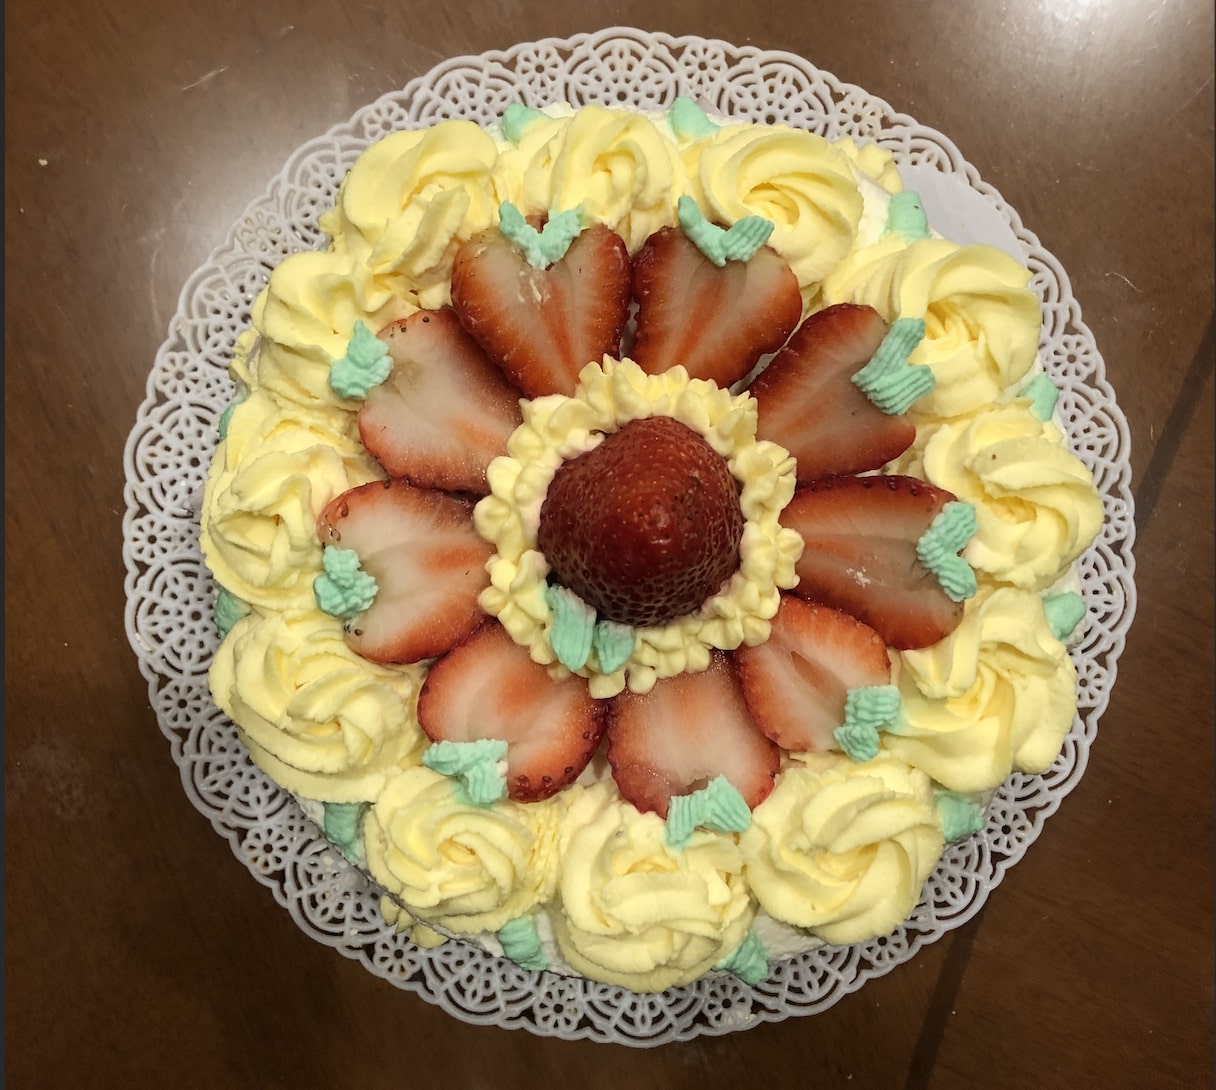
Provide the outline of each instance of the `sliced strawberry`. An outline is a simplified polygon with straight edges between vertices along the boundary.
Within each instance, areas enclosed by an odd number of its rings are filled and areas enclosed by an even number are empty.
[[[786,345],[749,387],[759,409],[758,437],[778,443],[797,459],[797,477],[800,482],[879,468],[907,449],[915,438],[915,427],[905,415],[889,415],[876,408],[850,379],[868,363],[885,338],[889,326],[874,308],[844,303],[819,311],[807,318]]]
[[[956,500],[953,494],[908,476],[876,475],[860,477],[836,477],[800,487],[780,517],[781,524],[800,532],[806,546],[795,568],[800,580],[793,592],[804,598],[846,611],[876,630],[889,646],[902,649],[926,647],[953,631],[961,619],[963,606],[948,597],[935,576],[917,559],[916,544],[946,503]]]
[[[571,394],[584,365],[618,353],[629,310],[630,260],[624,240],[605,225],[594,225],[581,231],[562,259],[544,269],[535,269],[495,226],[467,241],[455,255],[451,278],[451,298],[463,326],[516,386],[530,398],[554,393]]]
[[[625,692],[612,699],[607,755],[619,793],[641,811],[653,811],[666,818],[672,796],[691,794],[722,774],[754,809],[771,792],[780,760],[780,749],[758,730],[749,713],[733,669],[724,655],[717,652],[708,669],[700,673],[686,673],[658,681],[648,694]]]
[[[358,555],[361,568],[375,579],[378,589],[371,607],[346,624],[346,642],[359,654],[375,662],[411,663],[443,653],[474,629],[484,616],[477,604],[478,594],[490,583],[485,567],[494,550],[474,530],[471,504],[436,491],[420,489],[404,481],[370,482],[339,495],[324,509],[317,524],[322,543],[352,550]]]
[[[405,478],[420,486],[484,494],[487,490],[484,470],[493,458],[505,452],[508,437],[522,419],[519,403],[520,394],[463,329],[452,309],[420,311],[383,329],[378,336],[388,345],[393,363],[388,380],[370,391],[357,417],[363,444],[391,476]]]
[[[524,802],[547,798],[571,784],[591,760],[607,724],[607,705],[590,697],[586,680],[573,674],[557,682],[496,621],[487,622],[432,666],[418,698],[418,718],[423,731],[434,741],[467,742],[493,738],[507,742],[507,780],[509,797]]]
[[[782,748],[795,752],[817,751],[838,748],[832,732],[844,724],[846,699],[849,689],[890,684],[890,667],[886,647],[878,633],[848,614],[784,595],[766,642],[754,647],[740,647],[732,653],[747,705],[760,729]]]
[[[708,379],[725,388],[744,377],[764,355],[781,347],[801,316],[802,302],[796,276],[776,251],[763,247],[749,261],[730,260],[720,267],[709,261],[678,227],[666,227],[651,235],[634,259],[633,288],[638,304],[637,339],[629,354],[648,373],[657,374],[681,364],[693,378]]]

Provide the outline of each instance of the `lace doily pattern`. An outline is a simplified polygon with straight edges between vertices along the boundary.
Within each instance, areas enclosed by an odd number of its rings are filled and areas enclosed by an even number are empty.
[[[794,55],[614,27],[595,34],[521,44],[509,50],[449,60],[300,148],[185,286],[125,449],[126,627],[187,796],[308,935],[463,1020],[557,1036],[648,1046],[822,1011],[974,915],[1081,776],[1111,689],[1135,602],[1128,429],[1063,269],[946,137]],[[1102,535],[1080,562],[1087,615],[1074,655],[1079,673],[1079,713],[1057,761],[1043,776],[1015,775],[996,793],[983,832],[948,849],[913,914],[894,934],[850,947],[825,946],[775,965],[768,980],[754,988],[721,973],[659,995],[642,996],[605,984],[519,969],[468,944],[453,942],[428,950],[415,946],[381,919],[378,891],[328,843],[290,796],[253,766],[235,728],[211,702],[206,671],[218,643],[210,609],[214,591],[196,541],[202,484],[218,438],[215,423],[235,392],[226,372],[237,336],[250,323],[252,303],[274,267],[290,253],[319,245],[318,217],[332,205],[340,181],[363,148],[387,133],[459,117],[493,125],[512,101],[540,107],[554,101],[661,109],[679,94],[741,119],[795,124],[831,138],[850,136],[891,148],[898,164],[927,166],[962,179],[1000,214],[1017,238],[1044,312],[1040,356],[1062,393],[1060,404],[1074,450],[1093,472],[1107,512]]]

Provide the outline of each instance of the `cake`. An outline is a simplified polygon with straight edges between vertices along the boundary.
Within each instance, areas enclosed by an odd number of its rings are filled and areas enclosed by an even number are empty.
[[[1084,616],[1075,562],[1101,528],[1101,500],[1055,417],[1056,390],[1037,360],[1040,314],[1026,268],[999,250],[940,238],[885,150],[787,127],[735,122],[679,98],[668,111],[511,106],[494,129],[458,120],[390,134],[363,151],[321,221],[328,248],[291,255],[272,274],[232,358],[238,394],[224,417],[203,500],[199,541],[218,588],[211,690],[261,767],[381,889],[384,915],[422,944],[468,940],[520,964],[653,993],[723,971],[758,985],[775,961],[820,943],[850,944],[888,933],[909,915],[946,844],[982,829],[985,802],[1011,772],[1050,767],[1076,714],[1076,676],[1066,645]]]

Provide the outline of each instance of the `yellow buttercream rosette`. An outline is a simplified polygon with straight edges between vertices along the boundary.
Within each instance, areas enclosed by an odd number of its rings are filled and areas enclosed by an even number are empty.
[[[525,805],[506,799],[485,807],[461,800],[456,781],[420,765],[391,778],[367,815],[364,830],[368,868],[374,879],[416,919],[460,934],[493,931],[551,898],[557,879],[557,838],[568,799],[564,796]]]
[[[1076,673],[1066,648],[1051,632],[1039,595],[1011,587],[985,590],[967,604],[961,624],[954,632],[932,647],[898,654],[894,676],[901,692],[901,719],[895,732],[884,736],[885,747],[954,791],[977,792],[997,787],[1015,770],[1034,773],[1045,771],[1054,761],[1073,722],[1076,705]]]
[[[707,669],[713,648],[726,650],[767,640],[781,591],[796,585],[794,565],[802,549],[801,536],[777,523],[781,511],[793,495],[796,465],[783,447],[756,439],[756,401],[747,394],[734,395],[705,380],[691,380],[680,366],[656,376],[647,375],[634,361],[605,359],[602,365],[588,364],[572,397],[548,396],[523,403],[524,421],[508,441],[508,455],[494,460],[486,473],[491,492],[475,509],[475,526],[498,550],[488,566],[492,585],[481,594],[480,603],[538,662],[547,665],[557,662],[549,640],[553,616],[544,598],[549,567],[537,546],[540,512],[548,486],[561,463],[597,446],[603,436],[633,420],[662,415],[677,419],[701,435],[722,456],[741,485],[740,504],[745,519],[738,572],[698,611],[664,625],[636,629],[636,645],[627,663],[610,673],[600,671],[595,658],[578,673],[589,678],[592,697],[610,697],[627,686],[635,692],[648,692],[657,679]]]
[[[347,648],[340,621],[314,609],[265,613],[254,611],[237,622],[217,650],[210,669],[210,684],[218,705],[240,726],[256,759],[275,780],[302,796],[328,802],[366,801],[375,797],[388,777],[400,767],[417,763],[426,742],[412,712],[423,672],[417,667],[379,667],[361,658]]]
[[[945,845],[935,814],[929,777],[886,752],[862,764],[838,753],[799,754],[797,763],[783,771],[771,795],[754,810],[752,823],[741,839],[748,883],[760,904],[774,919],[807,929],[826,942],[846,945],[890,932],[910,914]]]
[[[681,849],[668,846],[665,822],[654,813],[641,813],[620,799],[609,784],[585,788],[570,805],[561,842],[560,911],[552,913],[553,930],[562,955],[576,972],[646,994],[693,981],[730,955],[743,942],[753,922],[755,909],[742,875],[743,858],[733,837],[697,831]]]

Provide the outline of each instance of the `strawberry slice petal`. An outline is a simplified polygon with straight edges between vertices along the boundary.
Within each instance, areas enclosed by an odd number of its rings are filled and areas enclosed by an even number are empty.
[[[715,654],[707,671],[687,673],[657,681],[648,694],[625,692],[612,699],[607,755],[619,793],[641,811],[654,811],[666,819],[672,796],[693,794],[721,774],[736,788],[752,809],[770,793],[780,761],[780,749],[759,731],[751,717],[732,666],[723,654]]]
[[[437,491],[420,489],[402,480],[370,482],[339,495],[325,509],[318,520],[318,533],[322,543],[356,551],[362,569],[375,579],[378,587],[372,606],[346,624],[346,640],[352,649],[369,660],[384,663],[411,663],[442,654],[473,630],[485,617],[476,600],[489,581],[485,566],[494,551],[472,526],[472,504]]]
[[[915,439],[915,425],[904,415],[888,415],[873,405],[851,379],[876,353],[888,330],[887,323],[873,307],[845,303],[829,307],[808,317],[748,390],[757,399],[759,415],[758,437],[780,444],[796,458],[798,482],[877,469],[905,451]]]
[[[893,475],[837,477],[799,487],[780,517],[781,524],[802,534],[805,548],[795,568],[800,581],[792,592],[804,598],[845,611],[876,630],[889,646],[899,649],[919,648],[935,643],[957,627],[964,607],[947,596],[936,576],[919,562],[915,545],[947,503],[957,499],[953,494],[912,477]]]
[[[580,370],[590,362],[600,363],[605,355],[617,356],[628,315],[631,274],[630,259],[624,240],[607,226],[597,224],[582,230],[561,259],[543,270],[533,267],[497,227],[490,228],[465,243],[455,256],[451,277],[451,298],[462,325],[510,380],[529,398],[556,393],[572,395]]]
[[[484,494],[488,491],[485,474],[490,460],[505,452],[508,437],[521,422],[520,395],[461,326],[453,310],[420,311],[383,329],[378,336],[388,346],[393,366],[387,380],[370,391],[357,417],[362,443],[391,476],[405,478],[418,486]]]
[[[723,266],[714,265],[679,228],[666,227],[650,236],[634,260],[633,291],[638,302],[637,339],[629,354],[648,373],[657,374],[681,364],[693,378],[708,379],[725,388],[747,375],[765,354],[775,351],[784,343],[801,318],[802,302],[795,274],[776,252],[764,246],[746,262],[731,260]]]
[[[510,798],[526,802],[548,798],[571,784],[591,760],[607,725],[606,705],[591,698],[586,681],[574,674],[555,682],[545,668],[532,660],[527,649],[515,643],[497,621],[484,624],[432,666],[418,698],[418,715],[421,728],[434,741],[469,742],[493,738],[507,742],[507,785]]]
[[[848,614],[785,595],[772,621],[770,639],[755,647],[740,646],[732,654],[748,708],[759,728],[782,748],[794,752],[822,751],[839,748],[833,732],[845,723],[846,698],[850,689],[887,685],[890,681],[890,665],[885,644],[877,632]]]

